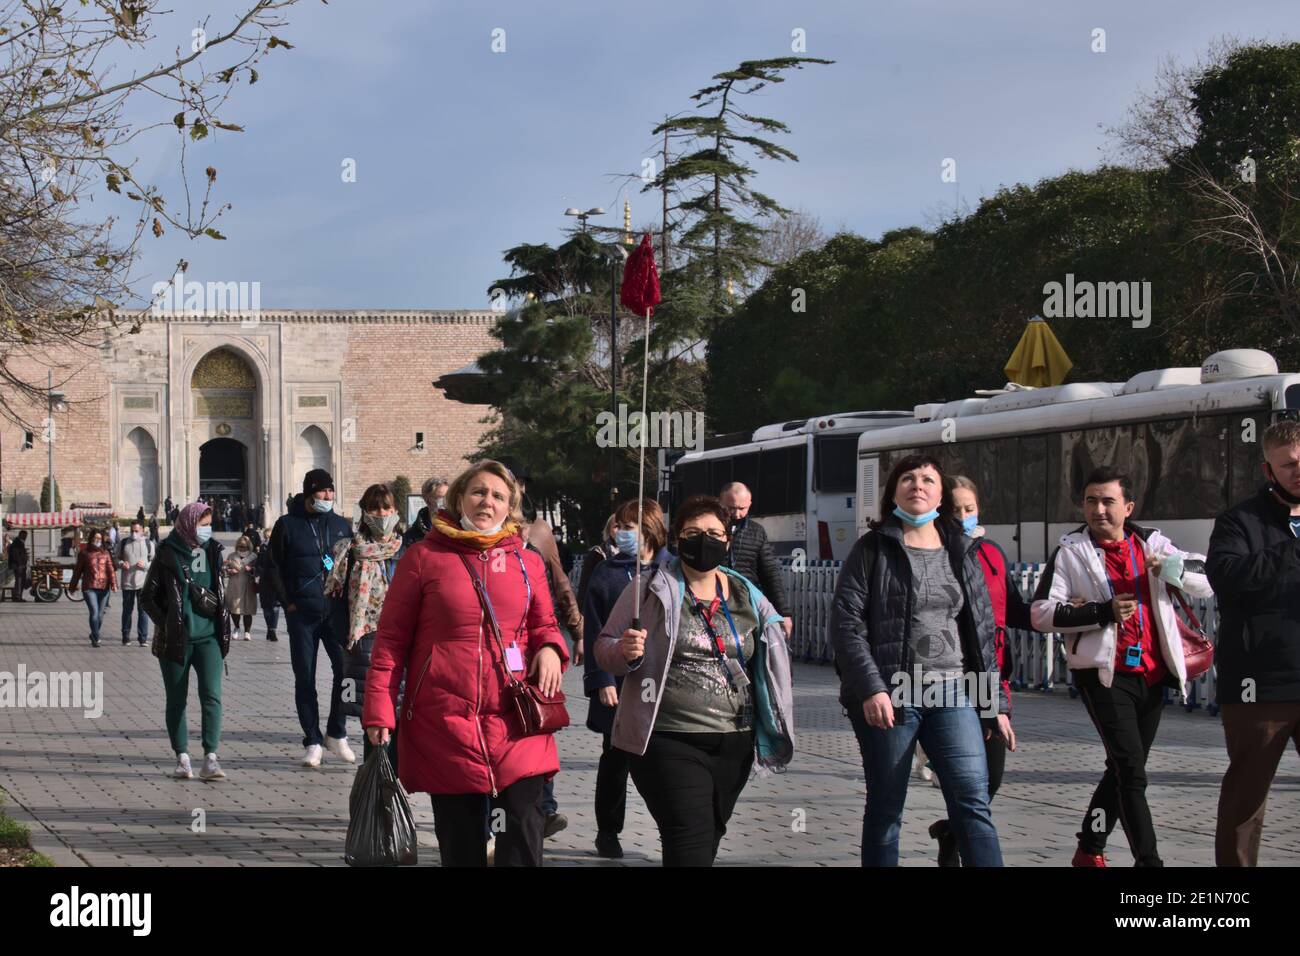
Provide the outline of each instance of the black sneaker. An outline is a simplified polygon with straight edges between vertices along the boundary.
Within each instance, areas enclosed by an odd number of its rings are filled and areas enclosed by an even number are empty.
[[[272,631],[268,631],[267,640],[274,642],[278,641],[275,630],[270,630]]]
[[[562,814],[554,813],[547,815],[544,827],[544,838],[549,839],[555,834],[565,829],[568,824],[567,818]]]
[[[607,833],[598,833],[595,842],[597,856],[610,859],[621,859],[624,855],[618,835]]]

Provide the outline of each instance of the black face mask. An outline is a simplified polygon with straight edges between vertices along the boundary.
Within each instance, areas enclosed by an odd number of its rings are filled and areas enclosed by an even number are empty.
[[[727,545],[722,541],[716,539],[707,534],[701,534],[691,538],[678,538],[678,553],[684,564],[699,572],[709,572],[718,567],[726,557]]]
[[[1277,480],[1270,465],[1268,467],[1268,474],[1270,481],[1270,490],[1274,492],[1278,497],[1291,506],[1300,505],[1300,497],[1296,497],[1285,490]]]

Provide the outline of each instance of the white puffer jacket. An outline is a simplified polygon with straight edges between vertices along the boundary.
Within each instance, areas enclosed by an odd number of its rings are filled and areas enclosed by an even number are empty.
[[[1097,668],[1102,686],[1112,686],[1118,629],[1114,623],[1065,626],[1054,622],[1058,608],[1076,599],[1103,604],[1109,603],[1113,596],[1105,570],[1104,561],[1085,526],[1063,536],[1040,581],[1031,608],[1031,618],[1036,631],[1072,635],[1064,643],[1070,669]],[[1213,594],[1204,570],[1204,555],[1181,551],[1157,530],[1126,524],[1126,530],[1142,543],[1145,568],[1154,558],[1175,555],[1182,559],[1181,579],[1171,582],[1188,596],[1207,597]],[[1147,570],[1149,589],[1156,606],[1155,622],[1163,658],[1170,671],[1177,676],[1181,693],[1185,694],[1186,668],[1177,622],[1175,603],[1166,588],[1167,581]]]

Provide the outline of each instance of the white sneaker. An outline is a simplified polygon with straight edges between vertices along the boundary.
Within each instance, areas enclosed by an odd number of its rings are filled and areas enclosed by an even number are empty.
[[[252,641],[251,632],[245,630],[243,640],[248,641]]]
[[[320,767],[322,756],[322,747],[319,745],[311,745],[306,748],[302,761],[302,765],[307,767],[316,768]]]
[[[200,773],[200,779],[207,781],[227,779],[219,764],[215,753],[208,753],[205,757],[204,765]]]
[[[172,774],[173,777],[179,779],[193,779],[192,767],[189,755],[185,753],[178,754],[178,763]]]
[[[346,737],[340,738],[332,738],[327,736],[325,739],[325,745],[328,750],[342,758],[346,762],[352,764],[356,762],[356,755],[350,747]]]

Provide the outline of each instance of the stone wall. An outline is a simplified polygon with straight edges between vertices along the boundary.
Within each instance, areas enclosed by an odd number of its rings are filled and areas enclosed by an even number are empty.
[[[266,383],[253,420],[235,429],[249,447],[249,469],[261,469],[263,457],[269,458],[271,512],[279,513],[287,493],[301,490],[294,470],[305,462],[300,433],[314,422],[324,434],[344,510],[350,512],[367,484],[406,475],[417,493],[422,480],[435,474],[455,476],[479,443],[490,408],[451,402],[431,381],[476,359],[496,345],[488,333],[495,315],[482,312],[264,313],[252,328],[229,318],[146,321],[139,334],[115,336],[101,348],[64,348],[8,357],[12,369],[27,380],[44,384],[47,366],[54,372],[55,388],[68,393],[69,409],[55,415],[55,473],[65,502],[110,499],[120,513],[133,513],[142,502],[123,500],[132,460],[127,435],[140,426],[157,444],[159,487],[178,501],[196,485],[197,448],[210,437],[213,419],[187,436],[181,423],[191,412],[188,371],[207,350],[226,344],[248,356]],[[37,510],[41,483],[47,472],[47,445],[41,440],[45,408],[22,404],[10,389],[5,392],[35,433],[32,449],[23,450],[24,428],[0,420],[0,490],[5,510]],[[250,435],[266,429],[265,451]],[[424,432],[424,449],[415,448],[416,432]]]

